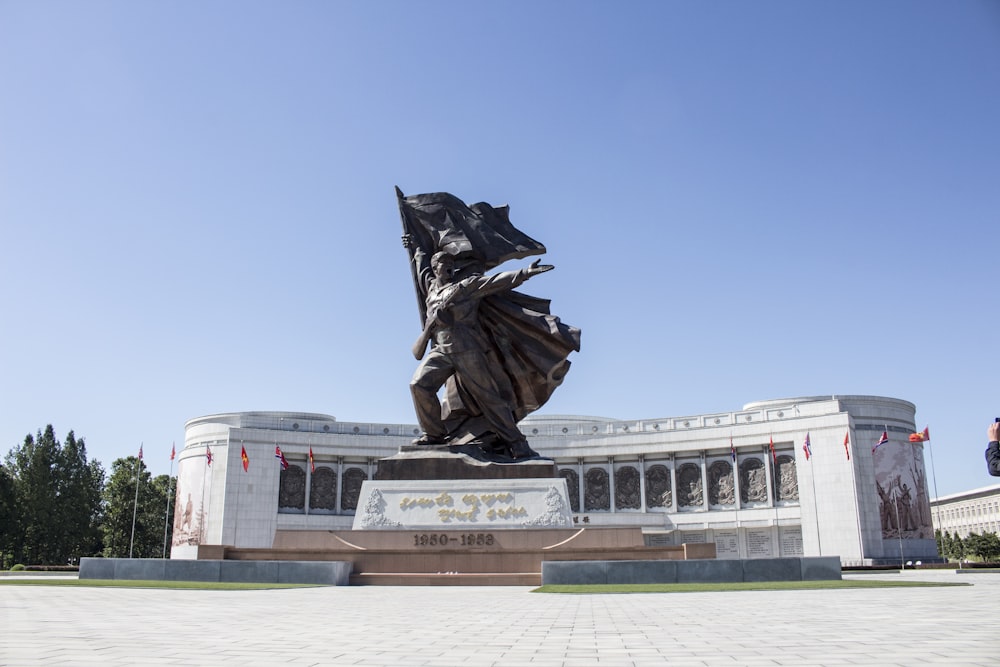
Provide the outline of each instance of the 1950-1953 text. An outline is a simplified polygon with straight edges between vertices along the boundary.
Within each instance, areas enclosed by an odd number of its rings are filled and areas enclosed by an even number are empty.
[[[493,533],[462,533],[458,534],[438,533],[421,533],[413,535],[414,541],[414,546],[421,547],[456,546],[463,547],[478,547],[493,546],[496,541]]]

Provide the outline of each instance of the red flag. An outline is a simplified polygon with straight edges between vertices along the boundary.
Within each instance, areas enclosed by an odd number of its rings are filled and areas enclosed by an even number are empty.
[[[249,462],[249,458],[246,452],[245,448],[241,443],[241,459],[243,468],[246,473],[248,470]]]
[[[850,460],[849,439],[849,431],[845,433],[844,444],[845,452],[848,460]]]
[[[172,447],[170,455],[170,461],[173,461],[175,458],[175,443],[172,443]]]
[[[309,460],[311,472],[315,472],[315,466],[312,448],[311,449],[311,445],[309,448]]]
[[[887,431],[883,431],[877,443],[873,445],[872,450],[873,454],[877,449],[877,448],[887,443],[888,442]]]
[[[803,446],[803,448],[807,462],[810,458],[811,454],[811,445],[809,435],[809,433],[807,432]]]
[[[141,461],[143,458],[143,446],[141,442],[138,454],[138,459]]]
[[[275,450],[275,457],[279,460],[282,470],[288,470],[289,465],[286,459],[279,446],[276,445]]]
[[[210,448],[206,444],[206,456],[207,466],[211,466],[213,458],[212,455]]]
[[[909,442],[920,442],[929,441],[930,438],[929,433],[929,427],[926,427],[922,432],[912,433],[909,437]]]
[[[773,440],[773,436],[771,436],[770,439],[769,443],[770,451],[771,452],[773,461],[775,465],[777,464],[776,457],[776,453],[774,447]]]
[[[929,426],[924,429],[922,433],[923,439],[925,441],[930,441]]]

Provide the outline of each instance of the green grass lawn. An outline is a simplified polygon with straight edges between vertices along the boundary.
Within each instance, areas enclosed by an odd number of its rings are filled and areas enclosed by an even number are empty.
[[[53,579],[49,578],[29,579],[8,579],[0,578],[0,586],[58,586],[81,587],[99,587],[192,590],[258,590],[300,588],[317,587],[317,585],[305,584],[255,583],[229,582],[186,582],[146,580]]]
[[[966,586],[971,584],[965,583],[874,580],[825,580],[819,581],[736,582],[728,583],[644,584],[570,585],[546,585],[533,590],[538,593],[570,593],[574,594],[615,593],[672,593],[705,592],[761,591],[828,590],[868,588],[936,587],[941,586]]]

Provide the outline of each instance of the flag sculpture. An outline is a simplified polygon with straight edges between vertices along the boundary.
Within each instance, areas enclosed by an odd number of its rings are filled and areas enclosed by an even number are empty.
[[[471,446],[488,460],[507,461],[536,457],[516,423],[543,405],[562,382],[570,366],[569,353],[580,350],[580,330],[564,324],[549,311],[549,302],[513,290],[529,279],[555,267],[534,262],[528,268],[486,274],[504,262],[544,254],[545,247],[510,224],[508,208],[479,203],[469,206],[449,193],[438,193],[406,196],[396,188],[403,227],[403,245],[408,251],[422,329],[412,351],[420,363],[410,384],[416,414],[423,433],[413,445],[432,447]],[[445,387],[444,400],[437,398],[440,388]]]

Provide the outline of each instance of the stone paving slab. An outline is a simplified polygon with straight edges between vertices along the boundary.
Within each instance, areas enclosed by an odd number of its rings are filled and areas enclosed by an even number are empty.
[[[1000,574],[957,575],[950,572],[881,573],[877,578],[957,582],[973,585],[949,588],[896,588],[811,591],[590,595],[534,594],[528,587],[340,587],[252,591],[222,591],[0,586],[0,666],[94,665],[352,665],[406,667],[642,667],[667,664],[678,667],[737,666],[997,667],[1000,663]]]

